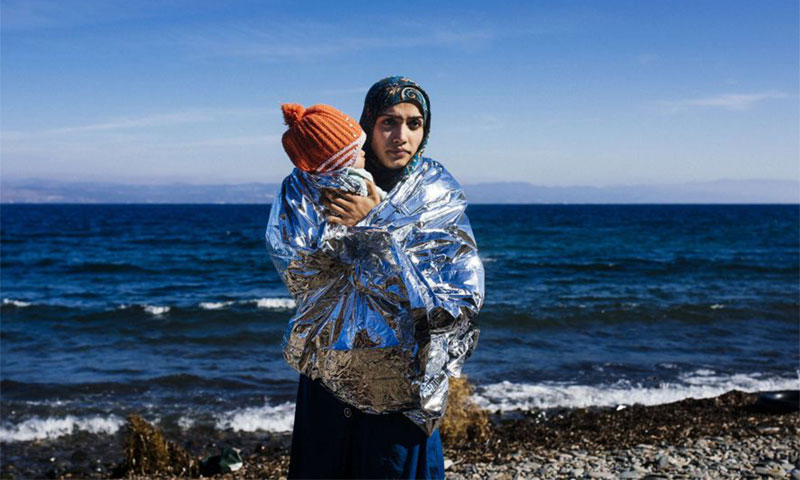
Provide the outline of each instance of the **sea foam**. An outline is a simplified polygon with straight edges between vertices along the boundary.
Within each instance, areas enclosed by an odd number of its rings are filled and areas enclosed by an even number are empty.
[[[0,428],[0,442],[28,441],[42,439],[50,439],[72,434],[78,431],[86,431],[92,433],[114,434],[124,424],[124,420],[116,415],[105,417],[98,416],[80,417],[69,415],[64,417],[49,417],[45,418],[35,417],[25,420],[20,423],[13,425],[6,423]]]
[[[732,390],[739,390],[749,392],[796,389],[800,388],[800,380],[796,378],[768,377],[758,374],[719,375],[709,370],[699,370],[681,376],[677,382],[666,382],[654,387],[646,387],[626,381],[621,381],[606,385],[586,385],[552,382],[534,384],[514,383],[506,381],[477,387],[473,398],[480,407],[493,411],[518,409],[527,410],[535,408],[543,409],[560,407],[579,408],[595,406],[608,407],[637,404],[654,405],[674,402],[689,398],[701,399],[715,397]]]
[[[194,426],[196,422],[194,419],[187,416],[182,416],[177,420],[177,425],[183,430],[187,430]]]
[[[144,311],[155,316],[159,316],[169,312],[170,310],[170,306],[144,305]]]
[[[221,429],[231,429],[235,431],[251,432],[256,431],[279,432],[292,431],[295,409],[295,404],[292,402],[286,402],[278,405],[274,405],[266,404],[260,407],[248,407],[234,410],[223,414],[217,417],[216,428]]]
[[[296,308],[296,304],[294,300],[290,298],[262,298],[255,300],[256,306],[259,308],[283,310],[293,309]]]
[[[2,301],[2,305],[8,305],[20,308],[24,307],[28,307],[32,303],[19,300],[4,298]]]
[[[222,302],[202,302],[198,305],[201,309],[212,310],[222,309],[235,303],[232,301],[224,301]]]

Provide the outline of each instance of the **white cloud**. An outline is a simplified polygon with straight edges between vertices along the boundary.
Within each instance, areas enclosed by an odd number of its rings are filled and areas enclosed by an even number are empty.
[[[57,128],[41,131],[40,134],[68,134],[86,132],[92,132],[114,130],[157,127],[182,124],[207,122],[212,120],[213,116],[207,113],[197,112],[182,112],[176,113],[158,114],[128,118],[121,118],[90,124]]]
[[[156,172],[160,175],[187,175],[214,172],[225,158],[226,165],[238,172],[260,171],[251,165],[261,164],[265,158],[280,158],[280,134],[274,130],[268,131],[260,118],[248,118],[269,114],[262,109],[198,109],[103,120],[92,123],[33,131],[2,131],[3,175],[37,176],[70,172],[88,175],[106,171],[126,177],[140,175],[144,172]]]
[[[58,28],[74,28],[89,25],[157,17],[166,15],[170,12],[157,2],[132,2],[125,0],[82,0],[78,2],[70,2],[62,0],[4,0],[2,7],[2,26],[5,31],[17,31]],[[188,5],[187,0],[173,0],[171,7],[178,8]]]
[[[367,31],[361,26],[355,29],[353,34],[343,35],[343,25],[314,22],[298,22],[293,24],[249,25],[237,24],[215,25],[213,29],[194,30],[173,35],[177,42],[197,55],[208,57],[242,57],[273,61],[282,60],[307,61],[336,55],[370,50],[427,47],[458,48],[471,48],[482,45],[491,40],[495,35],[487,28],[450,28],[440,25],[435,28],[428,28],[418,23],[411,25],[400,35],[377,31]]]
[[[50,158],[55,160],[67,158],[71,161],[85,159],[89,160],[116,156],[128,158],[134,158],[142,156],[157,156],[161,158],[184,158],[191,154],[203,153],[215,149],[246,151],[257,151],[252,147],[279,147],[281,134],[267,134],[243,136],[222,136],[202,138],[202,134],[194,139],[174,140],[167,136],[154,134],[146,135],[139,134],[129,135],[105,135],[91,138],[67,136],[33,137],[27,138],[3,134],[3,151],[7,164],[12,163],[20,157],[29,157]]]
[[[736,93],[722,94],[714,96],[673,101],[661,102],[668,112],[674,112],[692,108],[719,108],[732,111],[743,111],[751,109],[757,104],[767,100],[785,98],[790,96],[786,93],[777,91],[765,91],[767,92],[749,93]]]
[[[179,149],[210,148],[222,148],[245,147],[263,146],[276,145],[280,144],[281,135],[256,135],[252,136],[227,137],[211,138],[181,143],[170,143],[161,145],[162,148]]]
[[[243,108],[241,109],[199,109],[167,113],[160,113],[131,117],[120,117],[87,124],[61,127],[29,132],[11,131],[3,132],[3,140],[15,140],[34,136],[36,137],[66,135],[85,133],[143,129],[154,127],[165,127],[188,124],[206,123],[218,121],[225,118],[262,115],[267,112],[263,109],[255,109]]]

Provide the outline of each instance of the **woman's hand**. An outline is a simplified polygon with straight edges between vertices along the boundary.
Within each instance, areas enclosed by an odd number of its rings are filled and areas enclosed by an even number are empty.
[[[328,210],[332,215],[328,216],[327,220],[332,223],[348,226],[354,226],[364,218],[381,200],[376,188],[373,182],[367,180],[366,182],[368,193],[366,197],[334,190],[327,190],[323,192],[321,202]]]

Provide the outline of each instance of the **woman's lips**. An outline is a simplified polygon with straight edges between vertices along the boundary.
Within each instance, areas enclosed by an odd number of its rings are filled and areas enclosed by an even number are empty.
[[[389,149],[388,152],[389,153],[393,155],[402,155],[410,153],[406,150],[402,149]]]

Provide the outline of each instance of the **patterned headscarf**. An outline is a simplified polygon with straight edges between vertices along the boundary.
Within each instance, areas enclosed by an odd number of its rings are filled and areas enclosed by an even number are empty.
[[[400,76],[391,76],[378,81],[369,90],[366,96],[363,110],[360,120],[360,125],[367,134],[367,141],[364,147],[366,155],[366,168],[374,177],[377,185],[387,191],[391,190],[407,173],[413,171],[419,162],[428,139],[430,128],[430,103],[427,93],[418,85],[410,79]],[[372,134],[378,116],[386,109],[400,103],[410,102],[418,107],[423,117],[423,138],[417,151],[409,162],[403,169],[395,170],[389,169],[380,164],[371,148]]]

